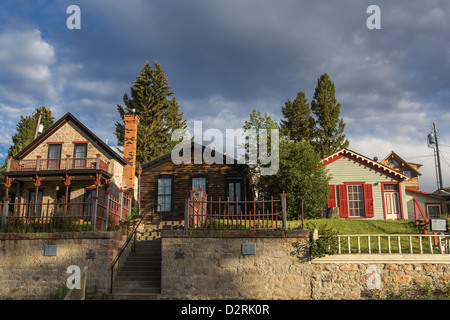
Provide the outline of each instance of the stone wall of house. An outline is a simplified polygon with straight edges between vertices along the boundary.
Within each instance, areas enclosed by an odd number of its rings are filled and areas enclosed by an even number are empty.
[[[82,272],[87,265],[87,288],[89,292],[98,291],[97,297],[101,297],[106,293],[109,286],[109,266],[127,238],[125,232],[67,232],[63,233],[38,233],[28,234],[0,233],[0,300],[9,299],[19,300],[24,299],[30,299],[37,300],[50,298],[67,286],[67,278],[73,274],[67,272],[68,267],[72,265],[78,266]],[[46,245],[56,245],[56,256],[50,256],[44,255]],[[125,258],[128,250],[124,254]]]
[[[297,231],[262,232],[238,231],[190,231],[172,230],[163,232],[162,247],[162,297],[172,299],[318,299],[365,299],[376,293],[388,296],[402,293],[412,296],[420,292],[427,286],[432,290],[443,290],[450,284],[450,265],[439,263],[365,263],[361,261],[341,263],[317,263],[310,261],[307,232]],[[243,254],[242,244],[254,244],[254,254]]]

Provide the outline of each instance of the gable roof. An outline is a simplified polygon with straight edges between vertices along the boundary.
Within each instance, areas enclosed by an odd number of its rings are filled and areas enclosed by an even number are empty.
[[[386,175],[393,177],[397,179],[409,179],[409,177],[380,163],[376,161],[366,157],[351,150],[344,148],[322,159],[322,162],[327,165],[335,161],[344,157],[348,158],[352,160],[375,170]]]
[[[109,146],[98,137],[74,116],[69,112],[67,113],[46,130],[28,145],[22,149],[19,153],[14,156],[14,159],[21,159],[37,147],[46,139],[50,136],[56,131],[64,124],[70,122],[74,123],[78,127],[90,138],[103,149],[107,153],[120,162],[124,165],[129,164],[127,160],[122,157]]]
[[[170,161],[171,159],[171,152],[165,154],[146,163],[141,165],[142,171],[143,172],[152,169]],[[190,141],[191,147],[191,155],[194,148],[196,145],[201,146],[202,150],[202,155],[203,157],[203,152],[206,147],[207,149],[207,146],[201,145],[197,143],[192,141],[191,143]],[[241,164],[237,163],[235,159],[233,159],[233,164],[229,164],[231,165],[246,166],[245,164]],[[226,162],[227,157],[231,159],[233,158],[229,157],[225,154],[221,155],[223,156],[224,164],[228,164]]]
[[[422,174],[416,169],[418,168],[422,166],[421,164],[413,163],[408,162],[406,161],[393,151],[392,151],[381,161],[383,162],[388,160],[392,158],[397,159],[395,160],[399,163],[403,163],[401,164],[406,167],[412,171],[417,175],[419,176]],[[413,165],[417,166],[417,168],[414,167]]]

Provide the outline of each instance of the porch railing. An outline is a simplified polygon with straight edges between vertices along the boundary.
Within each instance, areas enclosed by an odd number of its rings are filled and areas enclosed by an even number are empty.
[[[261,230],[267,230],[286,229],[287,222],[286,211],[286,194],[283,193],[280,200],[269,199],[253,200],[248,200],[245,196],[243,200],[237,198],[233,199],[227,198],[223,200],[219,197],[216,201],[208,197],[200,187],[197,196],[195,190],[190,190],[190,195],[186,197],[185,208],[185,228],[204,229],[238,229]]]
[[[330,253],[339,254],[450,254],[450,235],[444,235],[400,234],[383,234],[373,235],[340,235],[334,236],[334,241],[332,241],[334,248],[329,248]],[[328,236],[320,236],[319,238],[324,237]]]
[[[75,159],[69,157],[65,159],[41,159],[41,158],[29,160],[19,160],[7,159],[7,172],[12,171],[35,171],[58,170],[88,169],[100,169],[108,172],[109,167],[109,163],[104,162],[100,157],[94,158],[77,158]]]
[[[0,229],[9,232],[33,232],[56,231],[78,231],[101,230],[109,230],[120,225],[131,212],[131,200],[126,197],[120,198],[115,198],[110,195],[106,195],[103,200],[97,199],[91,199],[87,201],[55,202],[31,202],[31,203],[19,201],[15,203],[11,203],[7,200],[3,202],[1,208],[2,218],[0,224]]]

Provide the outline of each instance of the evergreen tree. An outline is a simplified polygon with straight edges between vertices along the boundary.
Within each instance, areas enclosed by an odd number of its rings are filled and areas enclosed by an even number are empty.
[[[16,133],[12,137],[12,142],[13,142],[8,151],[8,156],[14,156],[34,140],[36,129],[38,124],[39,114],[41,114],[40,124],[43,125],[44,131],[50,127],[54,122],[54,118],[52,115],[51,110],[46,108],[44,105],[40,107],[35,109],[35,112],[31,115],[25,116],[21,115],[20,120],[16,126]]]
[[[287,100],[284,107],[282,107],[282,113],[284,117],[281,121],[281,134],[288,137],[293,141],[298,142],[304,139],[309,140],[313,139],[315,121],[311,114],[311,109],[304,92],[299,92],[293,101]]]
[[[280,162],[278,172],[274,175],[261,176],[260,183],[265,186],[264,192],[266,196],[272,196],[279,199],[281,193],[286,192],[287,210],[288,218],[293,219],[301,218],[302,200],[303,204],[304,217],[309,219],[321,217],[324,209],[324,204],[327,200],[327,188],[328,178],[326,169],[322,163],[320,158],[309,141],[305,140],[298,142],[294,142],[287,139],[280,139]]]
[[[118,105],[117,108],[123,120],[124,114],[132,113],[133,108],[140,119],[137,135],[137,140],[136,163],[144,163],[171,151],[178,141],[171,141],[171,134],[175,129],[186,129],[186,120],[183,120],[183,113],[179,113],[179,106],[165,73],[160,64],[155,61],[152,68],[147,61],[135,81],[132,84],[130,98],[126,92],[123,97],[124,106]],[[123,147],[124,137],[124,123],[116,122],[116,129],[115,134],[118,140],[118,145]]]
[[[329,75],[325,73],[318,80],[313,99],[311,102],[311,108],[316,117],[316,126],[314,143],[316,150],[321,157],[324,157],[331,154],[339,149],[348,147],[349,142],[345,137],[344,133],[345,124],[342,118],[339,118],[341,105],[335,98],[335,88],[334,83],[330,80]]]

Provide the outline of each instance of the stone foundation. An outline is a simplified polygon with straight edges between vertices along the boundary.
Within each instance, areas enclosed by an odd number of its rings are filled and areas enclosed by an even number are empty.
[[[276,299],[283,300],[298,299],[309,300],[366,299],[375,293],[389,296],[403,293],[412,296],[423,291],[427,285],[431,290],[443,290],[450,284],[450,266],[446,264],[426,263],[366,263],[362,261],[341,263],[318,263],[310,260],[308,246],[308,231],[253,232],[249,231],[208,231],[198,230],[192,231],[172,230],[163,232],[162,245],[162,297],[170,299]],[[254,254],[243,254],[242,244],[254,244]]]
[[[100,296],[105,293],[109,285],[109,266],[126,239],[126,234],[121,232],[65,232],[63,233],[37,233],[29,234],[7,233],[0,234],[0,299],[12,299],[16,300],[23,299],[49,299],[65,287],[67,279],[71,274],[67,273],[67,269],[71,264],[80,267],[81,272],[87,265],[87,288],[91,290],[98,290]],[[46,245],[56,245],[56,256],[45,256],[44,252]]]

